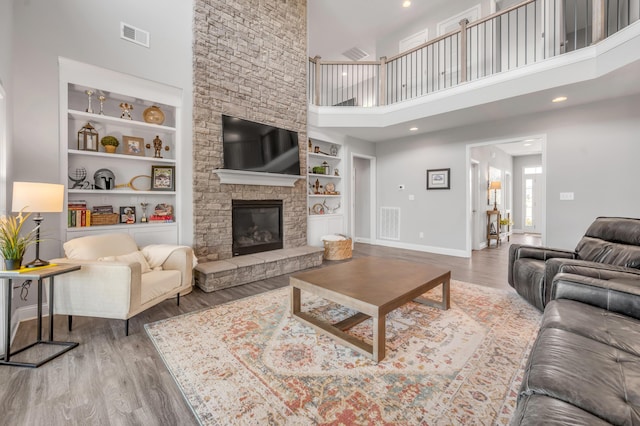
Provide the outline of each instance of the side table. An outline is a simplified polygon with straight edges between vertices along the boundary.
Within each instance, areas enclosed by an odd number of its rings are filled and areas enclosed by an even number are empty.
[[[62,342],[53,340],[53,323],[54,277],[59,275],[78,270],[82,267],[80,265],[64,264],[60,264],[28,269],[30,268],[11,271],[0,271],[0,279],[7,279],[5,307],[6,311],[6,323],[4,347],[5,351],[4,359],[0,359],[0,365],[7,365],[36,368],[46,363],[79,345],[77,342]],[[11,318],[11,308],[12,282],[15,278],[37,280],[37,295],[38,299],[37,306],[37,340],[34,342],[12,353],[10,352]],[[10,361],[11,357],[35,346],[40,344],[53,345],[64,347],[62,349],[46,358],[36,362],[30,362]],[[42,283],[44,279],[49,279],[49,336],[48,340],[42,340]]]
[[[496,240],[496,248],[500,243],[500,222],[501,216],[499,210],[487,210],[487,247],[490,248],[492,239]],[[494,222],[493,217],[496,217],[495,221]],[[494,225],[494,229],[492,229],[492,224]]]

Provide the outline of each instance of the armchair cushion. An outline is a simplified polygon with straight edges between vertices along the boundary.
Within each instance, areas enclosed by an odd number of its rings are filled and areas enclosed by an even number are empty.
[[[64,249],[66,258],[73,260],[96,260],[102,257],[125,255],[139,250],[134,239],[128,234],[117,233],[115,234],[107,234],[95,235],[72,239],[64,243],[63,247]]]
[[[142,274],[152,271],[146,259],[141,251],[136,251],[131,253],[117,256],[109,256],[101,257],[96,260],[101,261],[114,262],[112,261],[129,263],[136,262],[140,263],[141,269]]]

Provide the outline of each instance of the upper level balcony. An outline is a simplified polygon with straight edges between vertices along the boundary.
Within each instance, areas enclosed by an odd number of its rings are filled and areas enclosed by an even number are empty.
[[[573,104],[585,103],[640,91],[640,23],[640,0],[527,0],[517,5],[473,22],[462,20],[457,29],[390,58],[382,58],[378,61],[343,62],[325,61],[318,57],[308,59],[309,124],[319,127],[340,129],[343,133],[371,141],[379,141],[398,136],[398,128],[406,129],[413,124],[430,131],[490,120],[496,116],[505,117],[535,112],[547,107],[551,98],[560,95],[571,96]]]

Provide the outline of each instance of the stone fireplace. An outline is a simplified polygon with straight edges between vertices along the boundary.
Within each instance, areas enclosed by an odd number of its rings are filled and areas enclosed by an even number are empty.
[[[232,218],[233,256],[249,254],[279,249],[283,248],[283,200],[232,200]]]
[[[193,169],[194,237],[194,249],[200,263],[241,259],[234,243],[232,206],[238,200],[282,200],[280,237],[283,250],[305,247],[307,243],[306,158],[307,146],[307,86],[306,1],[264,2],[241,0],[214,2],[196,0],[194,7]],[[293,185],[223,183],[214,170],[224,168],[222,133],[222,114],[298,132],[300,154],[301,178]],[[258,253],[265,258],[268,253]]]

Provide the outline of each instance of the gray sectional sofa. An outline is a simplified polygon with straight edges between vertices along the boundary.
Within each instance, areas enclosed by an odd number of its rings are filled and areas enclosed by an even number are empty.
[[[529,358],[518,398],[517,409],[511,421],[511,425],[640,425],[640,278],[617,277],[607,280],[567,273],[555,275],[551,287],[551,300],[545,308],[540,331]]]
[[[574,251],[569,251],[520,245],[511,245],[508,281],[522,297],[544,312],[540,330],[530,355],[518,397],[517,409],[511,421],[513,425],[640,425],[640,219],[599,217],[589,228]]]

